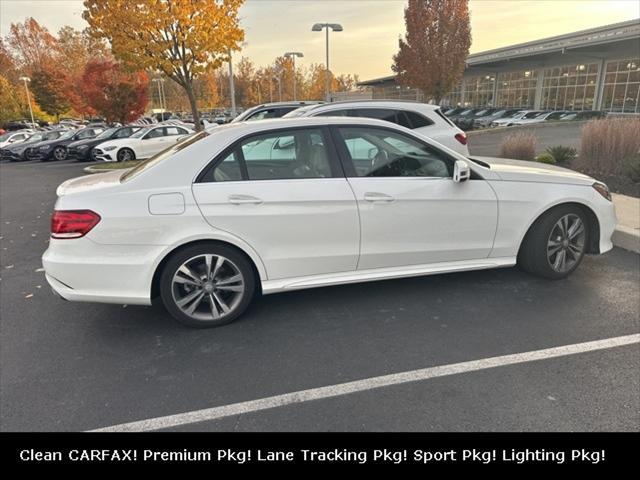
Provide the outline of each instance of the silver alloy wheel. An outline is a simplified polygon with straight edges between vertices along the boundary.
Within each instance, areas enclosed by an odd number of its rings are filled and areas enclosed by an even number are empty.
[[[176,271],[172,280],[172,293],[174,302],[183,313],[194,319],[208,321],[221,319],[234,311],[241,301],[245,293],[245,281],[240,269],[231,261],[223,256],[211,254],[201,254],[186,261]]]
[[[567,214],[560,218],[556,223],[552,229],[547,244],[547,258],[550,265],[556,272],[564,273],[572,269],[580,259],[584,251],[586,234],[585,225],[579,216],[575,214]]]
[[[125,149],[119,152],[118,153],[118,161],[128,161],[132,160],[133,157],[130,150],[129,149]]]
[[[66,157],[66,150],[62,147],[56,147],[53,152],[53,154],[56,160],[60,161],[65,159]]]

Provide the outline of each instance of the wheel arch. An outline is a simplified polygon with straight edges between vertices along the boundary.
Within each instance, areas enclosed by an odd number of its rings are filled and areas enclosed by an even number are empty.
[[[260,295],[262,291],[262,279],[266,277],[263,269],[259,268],[258,261],[244,249],[233,243],[223,240],[211,238],[202,238],[189,241],[179,245],[166,252],[155,268],[152,278],[150,296],[151,300],[160,296],[160,278],[163,270],[166,264],[173,255],[184,249],[197,245],[211,244],[216,245],[222,245],[233,249],[245,257],[251,266],[256,279],[256,289]]]
[[[554,210],[562,207],[571,206],[579,208],[585,214],[587,221],[587,234],[588,244],[587,242],[585,253],[597,254],[601,252],[599,246],[600,238],[600,224],[597,216],[593,210],[587,205],[583,203],[575,201],[567,201],[549,206],[538,215],[529,225],[525,233],[522,237],[518,249],[518,256],[522,248],[528,235],[541,219]]]

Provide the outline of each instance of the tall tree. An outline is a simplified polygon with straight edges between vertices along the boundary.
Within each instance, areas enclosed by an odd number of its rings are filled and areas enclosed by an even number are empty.
[[[59,119],[60,114],[64,113],[71,107],[67,93],[68,82],[64,71],[50,64],[45,64],[39,69],[33,72],[30,87],[37,102],[43,111]]]
[[[34,71],[41,68],[55,57],[58,52],[58,46],[56,38],[44,27],[39,24],[34,18],[27,18],[24,23],[11,24],[7,40],[9,45],[15,53],[15,58],[19,67],[26,73],[30,74]]]
[[[427,97],[433,98],[439,104],[442,98],[455,87],[462,77],[471,42],[468,0],[410,0],[404,12],[406,31],[405,39],[399,39],[399,51],[394,57],[393,71],[397,74],[397,80],[402,85],[421,89]]]
[[[239,24],[238,11],[244,0],[138,0],[134,2],[127,0],[84,0],[85,10],[82,17],[87,21],[94,36],[109,39],[115,57],[136,68],[158,70],[182,87],[187,95],[197,129],[201,129],[193,80],[206,72],[217,68],[227,61],[232,50],[238,50],[245,34]]]
[[[109,121],[117,121],[121,123],[126,123],[139,117],[145,110],[148,102],[149,80],[147,75],[144,71],[132,72],[125,71],[121,65],[111,60],[92,60],[86,65],[80,86],[80,90],[85,102],[99,114]]]

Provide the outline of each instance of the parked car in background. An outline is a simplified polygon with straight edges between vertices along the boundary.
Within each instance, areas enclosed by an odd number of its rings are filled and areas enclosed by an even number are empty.
[[[521,111],[521,109],[512,109],[502,108],[504,109],[499,109],[489,115],[485,115],[478,117],[474,119],[474,128],[485,128],[489,127],[494,120],[509,118],[511,118]]]
[[[71,159],[76,159],[80,161],[86,161],[95,160],[93,153],[93,147],[94,147],[110,140],[114,140],[123,138],[127,138],[143,127],[137,126],[125,126],[123,127],[119,127],[109,128],[105,130],[96,137],[79,140],[71,143],[67,147],[67,156]]]
[[[606,112],[600,111],[591,111],[588,110],[584,111],[577,111],[568,113],[558,120],[565,121],[580,121],[587,120],[604,118],[607,116]]]
[[[439,106],[410,101],[378,100],[360,100],[356,101],[346,101],[304,106],[289,113],[283,118],[308,117],[327,117],[334,116],[372,118],[387,121],[408,128],[464,155],[468,155],[467,138],[465,133],[451,122],[441,111]]]
[[[526,119],[533,118],[544,111],[540,110],[522,110],[516,114],[509,118],[504,117],[491,122],[491,127],[499,127],[510,126],[514,125],[516,121]]]
[[[112,140],[107,141],[94,148],[94,153],[95,159],[110,162],[128,161],[148,158],[172,146],[186,136],[195,132],[193,130],[183,126],[173,125],[158,125],[140,129],[127,138]]]
[[[28,159],[46,161],[55,160],[59,161],[67,159],[67,146],[72,143],[81,140],[93,138],[105,130],[103,127],[86,127],[78,130],[68,130],[58,138],[51,140],[41,142],[37,147],[31,148],[27,156]]]
[[[290,102],[278,102],[262,104],[248,109],[234,118],[231,122],[234,123],[244,121],[251,121],[267,119],[280,118],[292,111],[304,106],[311,105],[317,105],[323,103],[318,101],[292,101]]]
[[[46,279],[56,293],[66,300],[149,306],[158,296],[171,315],[183,324],[196,327],[220,326],[238,318],[257,295],[333,285],[520,265],[526,271],[545,278],[560,279],[573,273],[587,253],[600,254],[612,249],[611,237],[616,225],[615,209],[607,186],[583,174],[550,165],[504,159],[470,159],[412,131],[389,122],[364,118],[289,118],[222,126],[197,134],[132,169],[70,179],[59,186],[51,224],[51,239],[42,260]]]
[[[37,132],[33,134],[25,141],[9,145],[0,149],[0,160],[19,161],[23,161],[27,160],[31,149],[36,148],[41,142],[55,139],[60,137],[66,130],[46,130],[41,132]]]
[[[0,148],[25,141],[34,133],[34,130],[20,130],[16,131],[10,132],[5,133],[0,136]]]
[[[568,111],[551,111],[547,112],[543,112],[531,118],[525,118],[515,121],[513,125],[526,125],[542,123],[549,121],[558,120],[568,113]]]
[[[486,109],[475,110],[472,114],[462,117],[457,118],[454,122],[458,127],[465,131],[474,129],[475,124],[475,120],[486,116],[490,115],[496,111],[496,108],[484,108]]]

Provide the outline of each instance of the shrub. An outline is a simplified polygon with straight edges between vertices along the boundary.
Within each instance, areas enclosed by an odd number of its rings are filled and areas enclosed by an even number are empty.
[[[577,152],[575,148],[562,146],[555,146],[549,147],[545,151],[549,154],[555,159],[555,163],[562,165],[569,165],[576,158]]]
[[[537,162],[549,164],[557,164],[556,160],[552,154],[545,152],[546,153],[542,153],[535,157],[535,159]]]
[[[623,175],[627,176],[632,182],[640,183],[640,153],[636,153],[636,154],[626,159],[623,163],[622,171]]]
[[[500,156],[504,158],[510,158],[524,160],[534,160],[535,154],[536,137],[529,133],[520,132],[507,136],[504,140],[501,146]]]
[[[617,175],[622,174],[625,161],[637,155],[640,150],[640,118],[607,118],[588,122],[582,129],[582,135],[580,153],[574,165],[582,170],[602,175]]]

